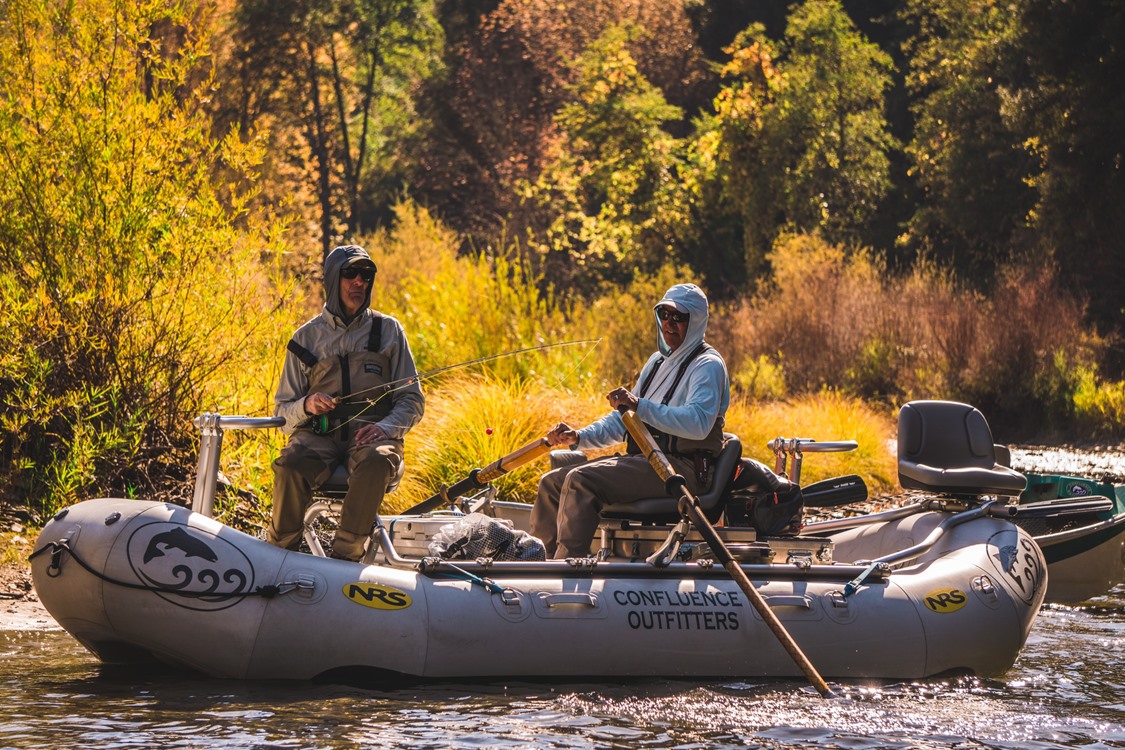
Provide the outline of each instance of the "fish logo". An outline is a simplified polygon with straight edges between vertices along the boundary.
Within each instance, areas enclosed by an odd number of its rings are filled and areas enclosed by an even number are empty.
[[[141,525],[130,535],[127,545],[127,561],[140,583],[154,595],[176,606],[197,611],[215,611],[235,606],[254,590],[254,566],[245,552],[230,541],[208,530],[171,521],[157,521]]]
[[[163,556],[171,549],[179,549],[186,558],[196,557],[201,558],[209,562],[217,562],[218,557],[213,550],[197,537],[191,535],[182,527],[176,527],[175,529],[155,535],[149,542],[142,559],[143,563],[149,563],[155,558]]]

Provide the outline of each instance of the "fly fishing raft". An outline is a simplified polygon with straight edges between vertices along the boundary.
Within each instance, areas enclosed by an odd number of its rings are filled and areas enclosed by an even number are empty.
[[[273,427],[274,419],[206,415],[194,509],[147,501],[105,498],[83,502],[62,511],[43,529],[31,559],[35,586],[45,607],[65,629],[105,663],[159,661],[221,678],[372,679],[389,685],[422,679],[691,677],[702,678],[807,678],[827,696],[821,676],[834,679],[914,679],[957,673],[997,676],[1011,668],[1034,622],[1047,585],[1044,557],[1029,535],[1011,522],[1012,507],[997,499],[1010,494],[1011,478],[1003,467],[972,470],[972,492],[960,482],[953,493],[933,474],[933,497],[908,509],[804,532],[769,511],[793,498],[849,492],[848,482],[799,488],[802,453],[855,448],[855,443],[780,438],[770,443],[780,462],[793,459],[792,473],[771,471],[744,457],[738,437],[727,434],[711,491],[694,498],[673,475],[665,476],[668,496],[625,506],[607,505],[591,558],[544,561],[529,528],[530,505],[498,501],[489,483],[503,473],[553,452],[542,438],[522,447],[400,516],[379,518],[362,563],[325,557],[315,528],[339,501],[327,495],[310,508],[306,533],[309,552],[285,552],[209,517],[223,428]],[[660,457],[645,452],[659,473]]]

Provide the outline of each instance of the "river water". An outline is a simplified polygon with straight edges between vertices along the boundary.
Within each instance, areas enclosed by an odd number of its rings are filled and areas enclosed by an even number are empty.
[[[644,681],[615,684],[446,684],[398,690],[377,690],[340,685],[222,681],[177,674],[107,670],[62,631],[0,631],[0,748],[96,747],[101,748],[234,747],[257,748],[797,748],[1125,748],[1125,586],[1080,607],[1046,606],[1015,666],[999,680],[967,678],[884,684],[832,684],[844,697],[827,701],[799,681]]]
[[[1078,607],[1046,605],[1014,667],[1000,679],[962,678],[901,683],[832,683],[842,698],[826,701],[800,681],[639,681],[589,684],[559,683],[442,684],[391,690],[340,685],[224,681],[200,678],[169,671],[124,671],[106,668],[61,630],[0,631],[0,748],[217,748],[806,748],[1125,748],[1125,585]]]

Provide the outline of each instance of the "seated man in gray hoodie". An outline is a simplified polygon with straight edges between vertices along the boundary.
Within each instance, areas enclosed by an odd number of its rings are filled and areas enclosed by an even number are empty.
[[[620,386],[606,395],[613,411],[578,431],[561,422],[546,435],[551,444],[587,450],[606,448],[627,439],[627,453],[552,470],[540,479],[537,498],[532,511],[532,533],[544,542],[548,554],[557,559],[588,556],[603,506],[667,495],[664,484],[626,431],[618,407],[635,411],[694,495],[707,491],[713,478],[713,462],[722,447],[725,415],[730,401],[729,376],[722,356],[703,340],[709,315],[706,295],[693,283],[672,286],[654,308],[658,350],[647,360],[632,391]]]
[[[376,266],[363,248],[350,245],[335,248],[324,260],[325,303],[320,313],[299,328],[288,343],[281,379],[275,397],[275,413],[285,418],[284,432],[292,437],[273,465],[275,478],[272,521],[267,538],[273,545],[296,550],[301,538],[304,512],[310,502],[313,489],[328,479],[339,464],[347,464],[349,480],[340,522],[332,544],[332,557],[359,560],[388,486],[398,483],[403,471],[403,437],[423,417],[424,397],[416,379],[417,371],[402,325],[394,318],[369,309]],[[373,399],[368,409],[362,403],[358,414],[339,415],[340,400],[353,395]],[[318,421],[324,429],[313,430]]]

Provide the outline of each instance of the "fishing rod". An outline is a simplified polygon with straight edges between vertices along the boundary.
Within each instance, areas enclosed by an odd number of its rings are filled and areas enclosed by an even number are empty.
[[[396,391],[444,373],[454,370],[517,355],[567,346],[590,344],[592,348],[601,342],[602,338],[594,338],[544,344],[481,357],[458,363],[435,368],[422,373],[359,390],[335,398],[336,405],[332,410],[324,414],[312,416],[306,424],[311,423],[316,434],[326,434],[347,424],[363,415],[385,397]],[[384,391],[375,397],[363,398],[357,401],[348,400],[367,393],[380,390]],[[329,427],[332,419],[344,419],[336,427]]]

